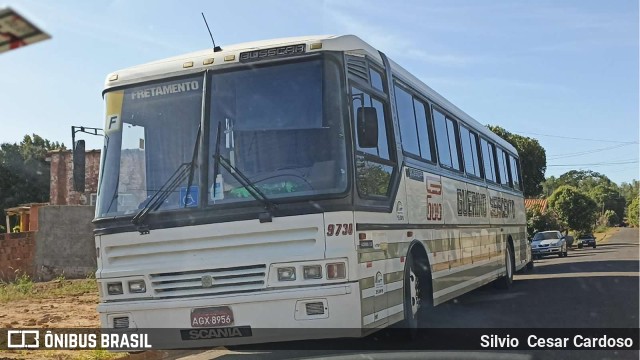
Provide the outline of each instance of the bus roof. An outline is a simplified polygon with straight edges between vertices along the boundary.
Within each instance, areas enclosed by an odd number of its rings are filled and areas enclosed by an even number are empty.
[[[350,53],[368,56],[381,63],[382,59],[378,50],[354,35],[315,35],[307,36],[272,39],[222,46],[222,51],[214,52],[211,48],[155,61],[119,70],[108,75],[105,82],[105,92],[108,88],[151,80],[200,72],[208,68],[231,64],[238,63],[241,52],[298,44],[305,44],[307,52],[326,51],[343,51]],[[484,126],[432,89],[419,79],[390,59],[391,68],[393,73],[400,76],[402,80],[421,92],[460,120],[473,128],[485,137],[490,139],[513,154],[517,154],[516,149],[510,144]],[[311,44],[321,43],[322,47],[318,49],[312,49]]]

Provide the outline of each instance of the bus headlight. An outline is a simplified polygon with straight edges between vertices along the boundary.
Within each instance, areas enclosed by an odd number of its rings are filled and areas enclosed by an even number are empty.
[[[145,293],[146,291],[146,285],[144,280],[136,280],[134,281],[130,281],[128,282],[129,292],[132,293]]]
[[[119,295],[123,294],[123,289],[122,282],[117,282],[113,283],[107,283],[107,291],[109,295]]]
[[[281,267],[277,269],[278,276],[278,280],[281,281],[292,281],[296,280],[295,267]]]
[[[303,266],[303,275],[304,279],[321,279],[322,277],[322,266],[320,265],[311,265],[307,266]]]

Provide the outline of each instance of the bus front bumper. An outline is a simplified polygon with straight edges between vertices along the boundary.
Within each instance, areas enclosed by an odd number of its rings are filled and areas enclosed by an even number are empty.
[[[360,292],[358,282],[280,290],[276,289],[255,293],[235,294],[226,296],[128,301],[124,302],[100,303],[98,307],[102,327],[124,332],[148,333],[154,348],[168,349],[228,345],[324,338],[361,336],[360,330],[362,322],[360,304]],[[191,313],[207,312],[209,308],[213,313],[222,308],[230,309],[234,323],[229,325],[211,326],[209,322],[199,324]]]

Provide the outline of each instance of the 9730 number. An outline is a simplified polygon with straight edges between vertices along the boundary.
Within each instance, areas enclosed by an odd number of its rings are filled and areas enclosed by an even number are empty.
[[[350,235],[354,234],[353,233],[353,226],[352,222],[347,224],[329,224],[327,227],[327,231],[326,235],[329,236]]]

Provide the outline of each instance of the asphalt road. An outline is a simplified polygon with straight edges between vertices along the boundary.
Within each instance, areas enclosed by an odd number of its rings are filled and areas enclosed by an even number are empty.
[[[639,324],[640,295],[639,252],[639,229],[621,228],[618,232],[598,245],[597,249],[586,248],[570,250],[567,258],[548,257],[535,261],[535,270],[514,276],[514,285],[509,291],[499,290],[489,285],[434,308],[425,321],[427,327],[442,328],[637,328]],[[352,358],[389,359],[396,358],[437,359],[495,359],[508,358],[537,359],[639,359],[639,352],[625,351],[541,351],[455,352],[370,353],[324,350],[256,350],[260,347],[251,346],[212,350],[201,352],[173,352],[170,357],[186,360],[207,360],[212,359],[233,360],[251,359],[330,358],[337,360]],[[330,348],[330,342],[326,341],[298,342],[296,349],[315,348]],[[363,339],[357,339],[360,348],[367,348],[367,344],[375,344],[385,336],[383,331]]]

